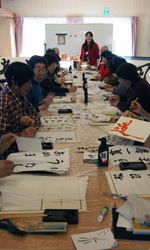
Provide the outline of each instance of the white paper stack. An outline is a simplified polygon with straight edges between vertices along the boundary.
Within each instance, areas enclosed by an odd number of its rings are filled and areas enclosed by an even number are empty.
[[[66,149],[58,150],[43,151],[43,153],[33,152],[23,152],[13,153],[8,156],[7,159],[13,161],[14,163],[14,172],[12,173],[18,173],[22,172],[26,173],[33,172],[49,172],[61,175],[65,174],[68,170],[70,166],[69,155],[69,150],[67,147]]]
[[[34,175],[29,175],[21,174],[19,175],[12,175],[8,177],[2,179],[0,183],[1,195],[1,207],[0,211],[4,213],[6,211],[15,212],[19,212],[26,213],[35,211],[38,212],[43,211],[47,208],[52,209],[77,209],[81,210],[86,211],[86,202],[85,198],[88,182],[88,176],[82,177],[61,177]]]

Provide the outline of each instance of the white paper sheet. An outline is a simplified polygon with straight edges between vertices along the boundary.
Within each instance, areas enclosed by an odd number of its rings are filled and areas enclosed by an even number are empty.
[[[143,121],[136,119],[125,117],[121,116],[119,120],[116,123],[111,129],[109,132],[111,134],[117,135],[123,137],[136,141],[143,142],[146,140],[150,133],[150,126],[148,122]]]
[[[71,130],[77,130],[78,128],[78,121],[69,117],[59,116],[53,116],[49,117],[42,117],[41,120],[41,125],[38,131],[42,131],[46,130],[50,131],[51,129],[52,131],[55,130],[59,131],[65,130],[63,131],[68,130],[66,131]]]
[[[2,194],[3,198],[2,203],[2,208],[4,205],[4,210],[9,210],[13,209],[14,210],[19,208],[23,209],[23,207],[29,208],[37,206],[38,200],[43,199],[47,199],[47,203],[53,202],[57,202],[61,204],[62,201],[85,201],[85,197],[88,181],[88,177],[62,177],[60,178],[56,177],[40,176],[35,176],[27,175],[29,176],[21,175],[13,175],[3,179],[0,183],[0,190]]]
[[[77,142],[77,140],[76,131],[57,131],[49,132],[45,131],[43,132],[37,132],[36,137],[41,139],[41,142],[45,142],[62,143],[73,143]]]
[[[97,231],[88,233],[72,235],[71,236],[77,250],[93,250],[108,249],[114,247],[116,240],[115,240],[113,235],[110,229],[108,228],[106,229]],[[117,247],[117,244],[116,245]]]
[[[6,158],[14,162],[14,172],[12,173],[26,172],[43,171],[52,172],[60,174],[64,174],[68,169],[70,167],[69,154],[69,149],[64,149],[60,150],[55,150],[43,151],[43,153],[32,152],[28,152],[20,153],[21,152],[11,154]]]
[[[150,183],[149,178],[150,174],[150,170],[145,170],[139,171],[133,170],[128,170],[124,171],[111,171],[106,173],[107,179],[111,189],[112,193],[115,193],[120,194],[124,196],[127,196],[132,193],[139,195],[137,196],[146,197],[150,197]]]
[[[119,145],[117,146],[113,146],[109,148],[109,160],[110,160],[112,165],[115,165],[120,163],[121,162],[139,162],[143,161],[145,163],[150,163],[150,149],[140,146],[127,146],[129,145],[123,146]]]
[[[60,104],[62,105],[58,104],[53,105],[55,104],[53,104],[49,105],[49,106],[48,110],[51,111],[58,111],[58,109],[67,109],[78,110],[82,110],[84,108],[83,105],[76,103],[78,104],[69,103],[71,104]]]
[[[132,228],[131,221],[125,217],[123,215],[119,214],[117,224],[116,226],[119,227],[127,228],[129,230],[133,229]]]
[[[30,152],[26,151],[28,152],[24,152],[12,153],[8,155],[7,160],[9,160],[13,162],[14,162],[14,166],[17,167],[15,166],[19,164],[24,165],[32,163],[35,164],[44,162],[44,157],[43,153],[33,152],[32,151]]]
[[[41,141],[37,138],[31,138],[21,137],[17,137],[17,139],[16,140],[19,151],[25,151],[38,152],[42,152],[42,148]]]

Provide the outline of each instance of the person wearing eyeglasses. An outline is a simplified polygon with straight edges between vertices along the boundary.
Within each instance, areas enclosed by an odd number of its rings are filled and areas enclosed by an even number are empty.
[[[47,72],[47,64],[45,58],[41,56],[35,55],[31,57],[28,63],[29,67],[31,68],[34,73],[34,76],[31,82],[32,86],[28,92],[26,96],[27,100],[35,107],[37,111],[46,110],[53,101],[53,97],[52,96],[48,96],[44,99],[42,101],[42,91],[40,83],[44,79]]]

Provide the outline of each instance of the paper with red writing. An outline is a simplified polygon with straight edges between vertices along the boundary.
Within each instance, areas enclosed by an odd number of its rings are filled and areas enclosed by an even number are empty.
[[[111,129],[110,128],[109,134],[113,134],[119,136],[136,141],[143,142],[146,140],[150,133],[150,123],[145,121],[142,121],[140,120],[127,117],[121,116],[120,118]]]

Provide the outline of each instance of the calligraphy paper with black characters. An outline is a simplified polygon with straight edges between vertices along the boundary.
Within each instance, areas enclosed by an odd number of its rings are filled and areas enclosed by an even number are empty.
[[[48,110],[51,111],[58,111],[58,109],[67,109],[78,110],[82,110],[84,108],[83,105],[79,104],[75,104],[71,103],[72,104],[54,104],[56,105],[52,104],[50,105],[49,106]]]
[[[84,152],[83,161],[83,162],[87,162],[96,163],[98,162],[98,152],[90,152],[85,150]]]
[[[46,131],[42,132],[37,132],[36,135],[37,138],[41,139],[41,142],[44,143],[52,142],[55,143],[76,143],[78,140],[77,136],[76,131],[55,131],[51,132],[49,131]]]
[[[135,140],[133,141],[145,142],[150,133],[150,126],[149,122],[143,121],[136,119],[125,117],[121,116],[120,118],[111,129],[110,128],[109,134],[112,134],[127,138],[128,139]]]
[[[139,162],[150,163],[150,149],[145,147],[139,146],[124,146],[119,145],[115,146],[109,147],[109,160],[110,160],[112,165],[117,165],[121,162]]]
[[[53,103],[71,103],[71,101],[72,103],[71,98],[58,96],[57,98],[57,96],[53,98]]]
[[[51,131],[57,130],[57,131],[61,130],[59,131],[65,130],[63,131],[68,130],[66,131],[71,130],[77,130],[78,128],[78,121],[75,119],[69,118],[71,117],[57,116],[52,116],[50,117],[41,117],[41,125],[38,131],[42,131],[46,130],[49,131],[53,130]]]
[[[84,153],[84,151],[87,151],[93,153],[98,153],[98,145],[97,147],[93,146],[84,146],[80,145],[82,146],[77,146],[76,150],[75,151],[75,152],[80,153]]]
[[[13,173],[25,172],[29,172],[42,171],[51,172],[59,174],[63,174],[68,171],[69,166],[70,168],[69,153],[69,149],[64,149],[60,150],[57,150],[43,151],[43,153],[32,152],[14,153],[11,154],[6,158],[14,162],[14,171]]]
[[[105,229],[101,230],[87,233],[71,235],[72,239],[77,250],[94,250],[107,249],[119,246],[114,237],[109,227]]]
[[[114,135],[107,135],[107,136],[105,135],[100,137],[105,137],[106,139],[107,146],[108,145],[133,145],[134,143],[134,141],[126,138],[124,137],[122,137]],[[98,142],[99,144],[99,141]]]
[[[126,196],[131,193],[134,193],[142,197],[146,196],[150,197],[150,170],[135,171],[133,170],[129,170],[125,171],[112,171],[105,173],[107,177],[110,188],[112,192],[120,195]]]

